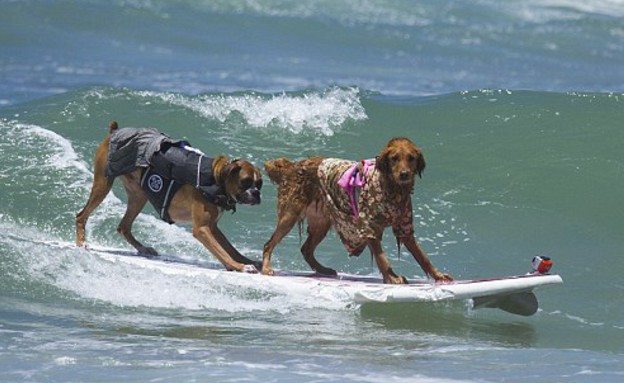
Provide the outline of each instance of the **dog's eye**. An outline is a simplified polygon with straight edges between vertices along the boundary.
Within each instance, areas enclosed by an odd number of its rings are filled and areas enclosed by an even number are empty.
[[[245,189],[244,190],[252,188],[254,185],[254,180],[251,178],[246,178],[241,180],[240,185],[241,189]]]
[[[395,163],[399,160],[399,155],[395,155],[391,157],[392,162]]]
[[[410,162],[414,162],[416,159],[416,157],[412,155],[409,155],[408,157],[408,161]]]
[[[253,180],[253,178],[246,178],[240,181],[240,188],[244,190],[250,189],[255,187],[259,190],[261,189],[262,185],[262,180],[260,179],[256,181]]]

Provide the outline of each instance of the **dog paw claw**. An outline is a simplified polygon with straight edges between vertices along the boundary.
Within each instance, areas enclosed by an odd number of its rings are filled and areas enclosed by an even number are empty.
[[[448,274],[442,274],[440,275],[435,277],[436,282],[452,282],[453,280],[453,278]]]
[[[253,265],[251,264],[247,264],[249,265],[244,265],[242,269],[241,268],[241,272],[247,273],[256,274],[258,273],[258,269]]]
[[[384,278],[384,283],[387,284],[408,284],[408,283],[407,279],[403,276],[389,276]]]
[[[265,275],[270,276],[274,275],[274,270],[271,268],[263,268],[262,270],[262,274]]]

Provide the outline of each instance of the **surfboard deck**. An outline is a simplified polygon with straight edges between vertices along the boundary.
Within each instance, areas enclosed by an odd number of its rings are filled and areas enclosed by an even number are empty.
[[[381,276],[365,276],[341,273],[334,277],[302,272],[280,272],[276,275],[287,277],[312,278],[339,285],[347,284],[354,287],[354,301],[361,303],[377,302],[382,303],[434,302],[446,300],[460,300],[473,299],[473,308],[497,308],[515,314],[525,316],[533,315],[539,307],[538,299],[533,292],[535,288],[551,285],[563,284],[563,280],[559,275],[539,274],[532,274],[483,279],[456,280],[451,282],[440,283],[426,279],[408,279],[408,285],[385,285]]]
[[[166,273],[195,275],[199,274],[213,278],[217,278],[231,284],[243,283],[247,285],[253,283],[278,289],[291,289],[308,290],[315,294],[321,293],[339,296],[343,299],[349,299],[358,304],[377,303],[402,303],[435,302],[450,300],[465,300],[472,299],[474,308],[496,308],[515,314],[525,316],[533,315],[538,309],[539,305],[533,290],[545,286],[562,284],[563,280],[559,275],[541,274],[529,274],[486,279],[457,280],[443,283],[427,279],[408,279],[409,285],[385,285],[380,275],[359,275],[340,272],[337,276],[327,276],[305,271],[296,272],[277,270],[273,276],[232,272],[226,271],[220,263],[198,260],[189,261],[177,256],[165,255],[150,257],[138,255],[135,251],[97,247],[87,249],[92,253],[112,262],[121,262]]]

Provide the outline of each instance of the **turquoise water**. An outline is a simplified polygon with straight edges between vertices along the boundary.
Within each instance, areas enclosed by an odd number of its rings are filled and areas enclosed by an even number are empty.
[[[624,162],[620,147],[624,139],[624,62],[621,21],[624,5],[614,1],[585,3],[570,1],[479,2],[227,2],[5,2],[0,4],[0,196],[0,357],[2,382],[292,381],[543,382],[617,382],[624,377],[623,232]],[[492,310],[472,310],[468,301],[451,304],[358,306],[337,301],[315,301],[291,291],[274,292],[257,285],[231,290],[203,276],[175,275],[114,263],[73,247],[75,215],[86,201],[92,178],[92,156],[113,118],[123,126],[151,126],[188,140],[208,154],[248,158],[256,164],[282,156],[294,158],[316,155],[361,159],[375,156],[391,136],[408,136],[422,148],[428,165],[413,195],[416,235],[436,266],[460,279],[525,273],[534,254],[549,254],[565,285],[537,290],[542,309],[528,319]],[[276,188],[266,181],[261,206],[243,207],[219,222],[231,241],[248,256],[258,259],[275,222]],[[213,259],[192,237],[189,227],[164,224],[148,206],[135,224],[137,236],[162,252],[199,260]],[[88,222],[88,239],[95,245],[128,248],[114,230],[125,209],[125,195],[119,185]],[[333,233],[319,248],[321,262],[340,270],[365,274],[375,272],[369,256],[349,259]],[[305,271],[295,231],[275,250],[274,267]],[[407,252],[398,257],[389,232],[384,242],[394,268],[406,276],[422,274]]]

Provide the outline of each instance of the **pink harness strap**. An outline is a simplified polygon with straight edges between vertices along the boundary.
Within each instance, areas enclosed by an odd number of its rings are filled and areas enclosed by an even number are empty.
[[[362,171],[359,171],[358,162],[354,162],[350,168],[346,170],[337,182],[340,187],[347,193],[349,197],[354,218],[354,221],[357,221],[359,215],[358,213],[357,198],[356,193],[357,189],[363,187],[366,181],[366,176],[371,168],[374,168],[375,164],[375,159],[369,160],[362,160]]]

